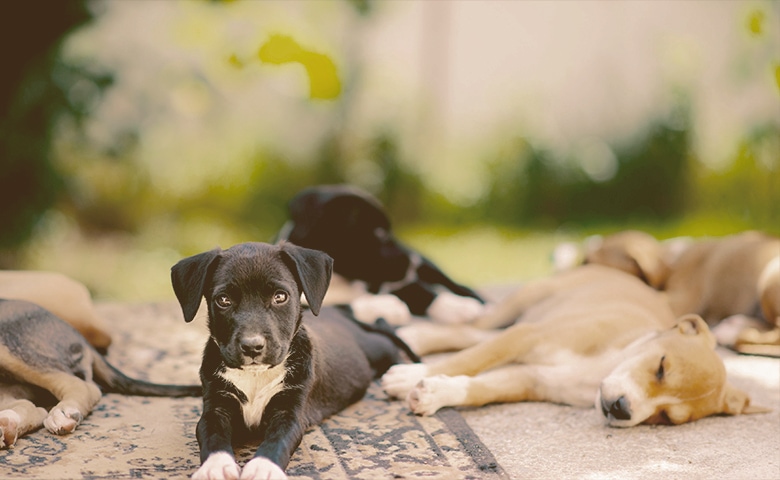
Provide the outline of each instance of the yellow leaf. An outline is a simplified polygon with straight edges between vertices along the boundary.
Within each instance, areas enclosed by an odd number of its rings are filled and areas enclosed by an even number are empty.
[[[749,32],[756,36],[762,35],[763,30],[763,25],[765,18],[765,13],[761,10],[755,10],[749,15],[748,20],[748,28]]]
[[[774,70],[775,78],[779,93],[780,91],[780,64],[776,64]]]
[[[262,45],[258,53],[261,62],[276,65],[281,65],[289,63],[299,63],[304,67],[308,77],[310,86],[309,96],[313,99],[335,99],[341,94],[341,85],[336,65],[328,55],[311,51],[303,48],[290,36],[277,34],[271,36],[267,42]]]

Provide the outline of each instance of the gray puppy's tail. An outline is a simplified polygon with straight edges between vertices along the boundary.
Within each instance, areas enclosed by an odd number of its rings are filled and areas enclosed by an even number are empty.
[[[180,385],[158,384],[132,378],[127,376],[109,363],[100,355],[95,352],[93,364],[93,371],[94,381],[102,388],[104,393],[116,393],[128,395],[168,397],[193,397],[202,395],[202,385]]]

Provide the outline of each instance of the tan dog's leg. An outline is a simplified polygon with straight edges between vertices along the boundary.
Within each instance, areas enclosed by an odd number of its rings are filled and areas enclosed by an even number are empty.
[[[474,377],[462,376],[451,377],[443,375],[424,378],[408,395],[406,399],[411,410],[418,415],[432,415],[441,408],[449,406],[482,406],[487,404],[529,401],[543,401],[588,407],[592,406],[598,386],[599,379],[592,374],[571,366],[550,366],[510,365],[487,372]]]
[[[487,370],[514,362],[535,345],[537,336],[533,333],[538,331],[535,325],[530,325],[519,323],[503,331],[496,336],[457,353],[439,362],[431,364],[400,364],[392,366],[381,380],[383,388],[388,395],[397,398],[404,398],[423,378],[438,375],[456,376],[460,375],[473,376]]]
[[[465,325],[446,325],[438,324],[427,321],[419,321],[398,329],[396,333],[414,352],[421,356],[433,353],[462,350],[494,337],[501,332],[497,330],[486,330]]]
[[[0,384],[0,449],[6,449],[14,446],[18,438],[29,432],[41,427],[47,414],[46,410],[35,406],[28,398],[32,398],[32,393],[29,387],[18,385]]]
[[[478,328],[487,329],[492,329],[504,327],[510,325],[515,322],[522,313],[530,307],[538,303],[555,292],[557,289],[558,282],[556,277],[536,281],[523,286],[509,297],[498,303],[489,307],[485,315],[475,320],[472,325]]]
[[[78,425],[92,410],[102,396],[100,389],[94,383],[85,381],[68,373],[58,372],[40,376],[36,381],[38,385],[50,391],[60,402],[51,409],[43,422],[45,427],[53,433],[61,435],[73,432]]]

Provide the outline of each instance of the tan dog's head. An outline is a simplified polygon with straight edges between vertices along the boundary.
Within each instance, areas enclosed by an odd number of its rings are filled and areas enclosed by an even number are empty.
[[[661,243],[652,236],[644,232],[635,230],[628,230],[604,237],[598,237],[585,243],[584,263],[593,263],[607,266],[618,269],[640,278],[654,288],[662,288],[668,274],[668,267],[664,259],[665,254]]]
[[[629,347],[627,358],[614,369],[612,373],[603,380],[596,399],[596,408],[604,414],[610,426],[627,427],[641,424],[681,424],[716,414],[761,413],[769,410],[758,407],[749,407],[750,400],[747,395],[727,383],[724,364],[715,351],[715,339],[704,321],[698,315],[686,315],[680,319],[676,326]]]

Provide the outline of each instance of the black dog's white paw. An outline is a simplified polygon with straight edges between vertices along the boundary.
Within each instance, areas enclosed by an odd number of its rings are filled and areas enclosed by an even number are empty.
[[[354,299],[350,304],[355,318],[364,323],[374,323],[377,319],[382,318],[391,325],[405,325],[411,322],[411,314],[407,305],[395,295],[387,294],[374,295],[370,294],[366,294]]]
[[[211,454],[201,466],[191,477],[194,480],[238,480],[241,478],[241,469],[236,462],[233,456],[226,452],[217,452]]]
[[[437,296],[427,310],[428,316],[436,322],[447,324],[459,324],[468,323],[473,321],[485,312],[485,305],[473,298],[456,295],[450,292],[441,292]]]
[[[244,467],[241,473],[240,480],[285,480],[288,478],[282,469],[277,465],[268,459],[261,457],[256,457],[249,461]]]

